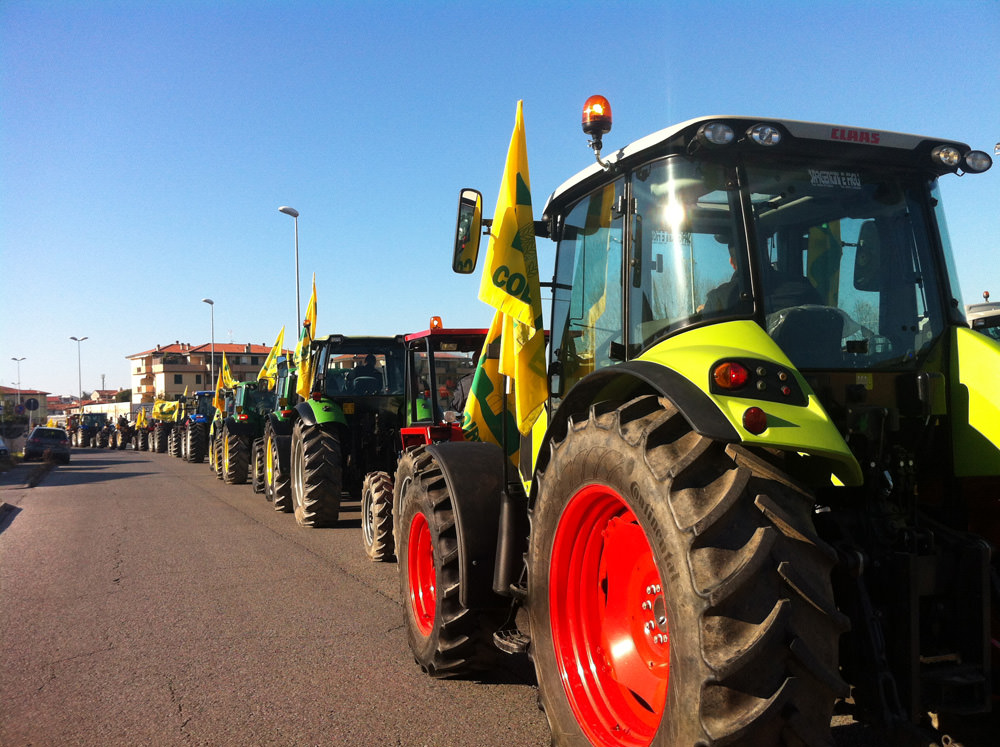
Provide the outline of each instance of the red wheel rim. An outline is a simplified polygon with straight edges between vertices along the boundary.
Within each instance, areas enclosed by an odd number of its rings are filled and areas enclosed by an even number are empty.
[[[436,608],[436,577],[430,528],[427,520],[423,513],[417,513],[411,522],[408,537],[407,560],[407,569],[410,603],[416,625],[422,636],[429,636],[433,630]]]
[[[581,728],[593,744],[649,745],[663,716],[668,687],[670,650],[669,630],[661,581],[650,544],[635,516],[614,489],[601,485],[590,485],[577,492],[566,506],[555,532],[549,582],[550,621],[556,658],[565,693]]]

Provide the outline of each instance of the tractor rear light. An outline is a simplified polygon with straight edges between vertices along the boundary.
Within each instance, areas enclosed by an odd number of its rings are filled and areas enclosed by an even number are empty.
[[[711,122],[701,125],[696,134],[696,139],[705,144],[713,146],[723,146],[728,145],[734,141],[735,133],[730,125],[720,122]]]
[[[720,388],[728,390],[734,390],[742,388],[748,381],[750,374],[746,367],[736,362],[727,361],[716,365],[712,373],[713,380]]]
[[[310,396],[312,400],[316,401],[320,401],[323,395],[322,391],[318,390],[311,392]]]
[[[974,173],[981,173],[990,169],[993,163],[992,158],[984,152],[980,151],[971,151],[964,156],[964,168],[967,172]]]
[[[600,139],[602,135],[610,131],[612,126],[612,116],[610,104],[605,97],[598,95],[593,95],[586,100],[582,114],[582,127],[585,134]]]
[[[766,414],[760,407],[751,407],[744,411],[742,419],[743,425],[746,430],[754,435],[758,435],[764,432],[768,427]]]
[[[959,164],[961,160],[961,155],[957,148],[950,146],[938,146],[932,150],[931,157],[948,168],[956,168]]]
[[[782,132],[772,125],[764,123],[753,125],[747,132],[747,136],[755,143],[764,146],[770,146],[777,145],[782,140]]]
[[[294,410],[286,409],[284,409],[280,411],[282,417],[289,418],[293,416],[294,412]]]
[[[248,419],[248,415],[244,413],[239,413],[237,416],[237,420],[242,422],[243,421],[247,421]]]

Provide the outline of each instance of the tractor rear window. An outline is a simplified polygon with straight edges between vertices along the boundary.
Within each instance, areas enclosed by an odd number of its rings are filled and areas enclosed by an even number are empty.
[[[327,351],[325,375],[325,392],[327,396],[345,396],[399,395],[403,393],[404,350],[402,346],[364,344],[357,342],[338,346]]]

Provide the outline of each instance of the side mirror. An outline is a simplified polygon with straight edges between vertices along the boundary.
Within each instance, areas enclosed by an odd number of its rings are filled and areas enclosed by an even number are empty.
[[[874,221],[869,220],[862,224],[859,234],[855,260],[853,284],[855,289],[863,291],[878,291],[880,287],[880,279],[879,274],[881,269],[880,248],[880,239],[877,226]]]
[[[470,274],[474,272],[477,262],[481,236],[482,218],[482,197],[479,191],[472,189],[463,189],[460,194],[456,233],[453,258],[453,271],[460,274]]]

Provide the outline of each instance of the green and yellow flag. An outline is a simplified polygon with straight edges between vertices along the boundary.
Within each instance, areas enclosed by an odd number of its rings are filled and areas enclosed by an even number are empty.
[[[517,102],[515,126],[508,153],[492,227],[479,293],[479,299],[496,308],[503,316],[499,373],[510,378],[515,406],[515,418],[518,430],[526,436],[542,411],[547,397],[544,352],[544,334],[525,136],[522,101]]]
[[[223,374],[220,370],[217,380],[215,392],[212,403],[216,410],[216,413],[220,415],[225,412],[225,401],[223,393],[224,385]]]
[[[166,422],[172,422],[176,419],[179,403],[175,401],[156,399],[152,409],[152,418]]]
[[[222,379],[223,383],[226,388],[234,388],[237,382],[234,378],[225,353],[224,351],[222,362]]]
[[[268,381],[267,388],[271,389],[275,386],[277,377],[277,359],[281,354],[285,329],[283,325],[257,377],[258,381]]]
[[[312,373],[309,355],[310,344],[315,338],[317,307],[317,301],[315,277],[313,273],[312,292],[307,307],[307,311],[295,352],[295,360],[298,367],[298,375],[296,391],[304,400],[308,398],[312,381]]]
[[[503,439],[503,419],[507,421],[507,444],[505,451],[510,459],[516,464],[519,458],[519,438],[516,432],[516,423],[513,412],[503,408],[503,389],[504,381],[499,371],[504,314],[496,311],[483,346],[467,399],[463,416],[463,432],[467,440],[501,444]]]

